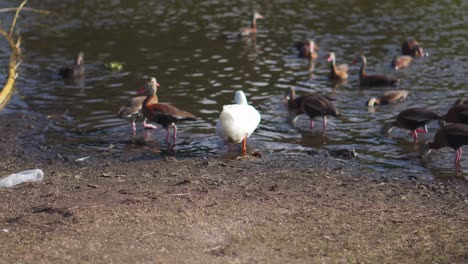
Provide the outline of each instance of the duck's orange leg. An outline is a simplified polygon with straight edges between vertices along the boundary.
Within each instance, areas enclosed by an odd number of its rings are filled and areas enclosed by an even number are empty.
[[[242,143],[242,152],[245,157],[246,154],[246,143],[247,135],[246,135],[243,140]]]

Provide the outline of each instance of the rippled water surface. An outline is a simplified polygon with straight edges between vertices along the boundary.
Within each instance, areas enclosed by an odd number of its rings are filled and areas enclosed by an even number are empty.
[[[415,106],[428,108],[444,114],[457,98],[468,95],[468,57],[466,21],[468,17],[467,1],[390,1],[378,4],[374,1],[261,1],[255,4],[250,1],[32,1],[29,6],[53,11],[49,16],[24,12],[19,25],[23,41],[23,60],[15,94],[5,111],[32,110],[51,116],[51,125],[43,131],[49,143],[65,155],[78,157],[108,154],[137,156],[167,151],[164,130],[145,130],[137,122],[138,131],[133,137],[129,120],[117,119],[116,112],[140,88],[147,77],[156,75],[161,85],[158,94],[160,101],[169,102],[200,117],[197,121],[180,124],[176,156],[224,156],[227,149],[215,132],[215,123],[223,104],[232,103],[234,91],[243,89],[249,100],[262,114],[262,123],[248,143],[250,149],[258,148],[262,153],[305,153],[314,149],[330,149],[354,148],[359,155],[357,160],[373,170],[382,171],[392,170],[425,178],[454,176],[453,163],[454,151],[448,148],[432,153],[428,162],[421,162],[417,155],[417,149],[407,131],[393,129],[391,137],[380,134],[380,127],[403,109]],[[329,51],[335,52],[338,63],[351,63],[356,52],[365,52],[368,62],[368,71],[398,76],[402,80],[398,89],[407,89],[411,93],[409,99],[399,104],[368,109],[365,103],[369,97],[376,96],[391,88],[359,88],[357,84],[358,66],[350,66],[350,78],[346,84],[334,89],[327,80],[328,67],[326,56]],[[287,114],[282,102],[284,89],[292,85],[298,93],[319,92],[337,97],[336,105],[344,115],[338,119],[331,117],[326,135],[321,134],[321,120],[317,118],[315,130],[311,131],[305,115],[293,127],[285,121]],[[400,50],[401,42],[414,36],[431,56],[415,61],[410,68],[396,72],[390,68],[390,61]],[[78,50],[85,51],[86,79],[73,84],[66,84],[56,76],[57,69],[72,62]],[[297,57],[293,43],[306,38],[314,38],[319,46],[319,57],[313,72],[309,72],[309,61]],[[247,26],[253,9],[259,12],[266,18],[258,22],[260,31],[255,38],[236,38],[238,27]],[[102,65],[110,61],[124,61],[123,70],[114,73]],[[6,43],[1,42],[0,59],[3,65],[8,60]],[[438,124],[430,124],[430,134],[420,136],[422,142],[431,140]],[[464,176],[468,175],[468,155],[463,156]],[[15,6],[17,1],[0,1],[0,7]],[[8,21],[9,14],[0,18]]]

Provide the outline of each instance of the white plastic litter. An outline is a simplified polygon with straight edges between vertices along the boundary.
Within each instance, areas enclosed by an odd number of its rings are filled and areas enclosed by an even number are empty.
[[[27,182],[42,181],[44,176],[44,172],[40,169],[31,169],[33,170],[28,170],[17,173],[12,174],[0,180],[0,188],[4,187],[6,188],[11,187],[24,182]]]
[[[86,157],[76,159],[75,161],[79,162],[84,161],[90,158],[90,156],[86,156]]]

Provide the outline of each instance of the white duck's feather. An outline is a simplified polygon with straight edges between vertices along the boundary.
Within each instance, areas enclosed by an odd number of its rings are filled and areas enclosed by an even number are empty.
[[[252,134],[259,124],[261,119],[260,113],[252,106],[248,105],[245,95],[242,91],[237,91],[235,97],[236,104],[228,105],[223,106],[223,110],[221,113],[217,122],[217,134],[226,141],[235,143],[239,143],[247,136],[248,138]]]

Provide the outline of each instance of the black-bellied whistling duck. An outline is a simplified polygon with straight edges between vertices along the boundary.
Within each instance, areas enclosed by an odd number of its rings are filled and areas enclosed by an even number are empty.
[[[412,39],[405,41],[402,45],[402,55],[396,56],[393,59],[391,63],[392,68],[396,70],[407,67],[409,66],[414,57],[422,57],[426,56],[426,55],[423,50],[423,49],[417,41],[413,39]]]
[[[299,53],[298,56],[301,58],[306,58],[312,60],[316,60],[318,57],[318,52],[317,54],[318,48],[318,46],[316,45],[314,40],[305,40],[307,41],[299,42],[298,42],[295,44],[297,49]]]
[[[180,121],[189,120],[196,121],[196,117],[192,114],[188,112],[181,110],[176,107],[169,104],[163,103],[152,103],[153,100],[157,100],[156,91],[157,93],[157,87],[160,86],[155,77],[152,77],[148,84],[141,88],[139,92],[140,94],[144,94],[147,96],[143,103],[142,112],[145,118],[146,118],[152,122],[157,123],[163,126],[167,131],[166,141],[169,141],[169,126],[173,126],[173,136],[174,144],[176,141],[177,128],[175,123]]]
[[[263,19],[263,16],[261,15],[257,12],[255,12],[252,17],[251,23],[251,27],[248,27],[240,28],[240,35],[244,37],[256,34],[257,30],[257,19]]]
[[[396,70],[408,67],[413,59],[414,58],[408,55],[402,55],[400,56],[395,56],[391,63],[391,67],[395,69]]]
[[[393,127],[396,127],[410,130],[412,136],[415,143],[417,143],[418,133],[427,133],[427,124],[433,120],[438,120],[442,117],[438,113],[422,108],[409,108],[399,113],[395,121],[386,123],[382,128],[382,133],[389,133]],[[418,129],[422,127],[425,129]]]
[[[468,124],[452,124],[440,128],[435,134],[433,142],[429,143],[429,149],[439,149],[447,146],[453,148],[456,152],[455,159],[454,161],[457,174],[461,174],[461,168],[460,164],[462,152],[462,145],[468,145]]]
[[[410,91],[404,90],[392,90],[384,93],[384,95],[377,98],[374,97],[369,99],[366,104],[366,105],[370,106],[379,105],[393,104],[399,102],[403,100],[408,96],[409,92]]]
[[[132,125],[133,131],[135,134],[136,130],[135,119],[143,116],[142,111],[142,107],[143,103],[147,96],[138,96],[129,99],[126,105],[121,107],[118,113],[119,118],[132,118]],[[149,124],[146,123],[146,118],[144,118],[143,125],[145,128],[154,129],[156,128],[156,126]],[[151,104],[158,103],[158,99],[157,96],[152,98]]]
[[[451,123],[459,123],[468,124],[468,102],[467,102],[462,99],[458,99],[455,103],[448,111],[443,118],[444,121]]]
[[[65,66],[59,69],[59,75],[66,79],[76,78],[83,77],[85,73],[84,60],[84,53],[80,51],[77,55],[74,64],[67,66]]]
[[[224,140],[229,143],[238,143],[242,142],[242,151],[244,156],[246,153],[246,141],[258,126],[261,120],[261,115],[254,107],[248,104],[246,97],[243,91],[236,91],[235,96],[235,104],[224,105],[221,113],[217,122],[216,130],[218,135]]]
[[[407,39],[402,45],[402,55],[408,55],[412,57],[422,57],[426,56],[421,45],[415,40],[413,39]]]
[[[379,74],[373,74],[371,75],[366,73],[365,68],[367,64],[367,61],[364,55],[359,53],[359,55],[358,53],[353,61],[353,64],[356,64],[358,62],[362,62],[361,67],[359,73],[359,82],[361,86],[379,86],[398,85],[399,83],[399,79]]]
[[[348,77],[347,70],[348,72],[348,67],[346,64],[342,64],[338,66],[336,66],[336,60],[335,55],[332,51],[327,58],[328,62],[331,62],[330,67],[330,71],[328,75],[328,78],[332,81],[337,81],[346,80]]]
[[[302,96],[296,98],[294,89],[292,87],[288,87],[285,92],[284,98],[287,102],[287,106],[289,114],[289,120],[293,123],[297,120],[298,116],[302,114],[307,114],[311,121],[310,126],[312,130],[314,123],[314,118],[319,116],[323,117],[323,132],[325,132],[327,123],[326,116],[329,115],[336,117],[341,116],[340,111],[336,107],[331,101],[332,98],[325,96],[313,93]]]

